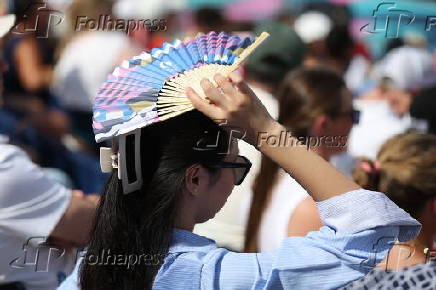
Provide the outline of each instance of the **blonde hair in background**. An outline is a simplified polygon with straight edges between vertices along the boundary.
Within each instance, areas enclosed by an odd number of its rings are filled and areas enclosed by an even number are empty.
[[[362,157],[360,165],[355,170],[353,176],[356,182],[365,189],[373,190],[383,192],[399,206],[411,214],[414,218],[418,217],[427,202],[432,198],[436,197],[436,135],[413,133],[405,133],[394,137],[385,142],[381,148],[377,156],[377,160],[373,161]]]

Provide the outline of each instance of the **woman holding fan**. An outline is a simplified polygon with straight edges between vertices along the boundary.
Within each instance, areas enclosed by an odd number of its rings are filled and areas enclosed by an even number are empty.
[[[419,232],[420,224],[381,193],[364,190],[331,166],[316,154],[301,146],[287,147],[257,146],[256,137],[261,131],[275,137],[286,129],[270,117],[265,108],[245,83],[235,77],[230,79],[218,74],[213,77],[215,85],[208,79],[201,80],[201,92],[187,88],[186,94],[196,109],[148,126],[136,118],[137,129],[129,131],[124,127],[122,134],[114,135],[114,145],[109,159],[103,156],[104,168],[112,171],[96,215],[94,228],[85,257],[78,262],[74,274],[61,285],[61,289],[200,289],[335,289],[361,277],[384,258],[393,242],[413,239]],[[232,137],[230,128],[242,128],[246,133],[244,139],[273,160],[303,186],[316,202],[324,225],[318,232],[311,232],[307,237],[287,237],[278,251],[270,253],[237,253],[217,247],[213,240],[192,233],[194,225],[212,218],[224,205],[234,186],[242,182],[250,167],[250,162],[238,153],[237,143]],[[120,258],[103,261],[98,256],[109,250]],[[212,120],[226,120],[226,126],[215,124]],[[205,94],[209,102],[198,95]]]

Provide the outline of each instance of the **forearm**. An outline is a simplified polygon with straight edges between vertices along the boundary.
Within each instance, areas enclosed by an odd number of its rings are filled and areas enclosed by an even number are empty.
[[[70,204],[63,216],[54,229],[51,234],[52,237],[78,246],[83,246],[87,243],[93,220],[96,207],[96,202],[93,200],[77,194],[73,194]]]
[[[203,99],[190,88],[186,91],[188,96],[196,108],[211,118],[217,120],[227,120],[227,125],[245,129],[245,140],[251,144],[274,161],[300,183],[316,201],[326,200],[334,196],[360,188],[358,185],[333,167],[321,157],[302,146],[269,146],[265,143],[258,147],[257,140],[260,133],[280,137],[280,133],[287,129],[272,119],[265,107],[246,84],[236,80],[234,85],[220,75],[216,75],[215,80],[221,90],[219,90],[207,79],[202,80],[202,87],[209,101]]]
[[[307,149],[307,147],[299,144],[297,138],[291,137],[295,139],[295,142],[290,142],[291,146],[271,146],[264,142],[256,142],[258,150],[273,160],[305,188],[315,201],[320,201],[325,200],[334,196],[360,188],[357,184],[336,169],[321,157],[317,154]],[[286,131],[286,128],[276,122],[272,122],[265,127],[265,131],[268,136],[275,136],[279,138],[281,132]]]

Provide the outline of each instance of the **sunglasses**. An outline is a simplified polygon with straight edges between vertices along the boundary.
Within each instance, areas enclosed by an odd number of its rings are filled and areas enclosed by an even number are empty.
[[[213,164],[207,166],[211,168],[229,168],[233,169],[234,177],[235,178],[234,185],[239,185],[242,183],[249,172],[252,165],[252,164],[249,160],[249,159],[244,156],[237,156],[235,162],[224,162],[224,161]]]

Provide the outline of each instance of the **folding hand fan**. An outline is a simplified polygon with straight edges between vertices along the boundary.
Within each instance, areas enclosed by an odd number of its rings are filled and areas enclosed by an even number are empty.
[[[199,34],[195,39],[177,40],[171,43],[165,43],[162,48],[155,48],[148,52],[144,52],[132,59],[123,62],[121,66],[117,67],[100,88],[95,99],[93,125],[97,142],[130,132],[141,127],[173,117],[193,109],[192,104],[185,94],[185,89],[189,86],[205,98],[203,91],[200,86],[201,79],[206,78],[213,80],[213,76],[217,73],[227,76],[238,67],[247,56],[263,41],[268,37],[268,33],[264,32],[258,37],[254,38],[248,37],[242,38],[224,33],[209,32],[208,34]]]

